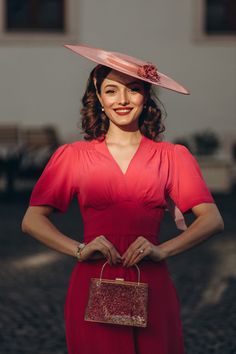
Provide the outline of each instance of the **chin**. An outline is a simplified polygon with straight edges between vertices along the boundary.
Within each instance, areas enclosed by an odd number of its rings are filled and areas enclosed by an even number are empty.
[[[118,125],[131,125],[136,124],[137,120],[138,119],[123,118],[122,118],[118,120],[116,119],[117,120],[112,120],[113,122],[114,123]]]
[[[130,127],[131,128],[135,125],[136,126],[135,122],[117,122],[116,124],[117,126],[126,127]]]

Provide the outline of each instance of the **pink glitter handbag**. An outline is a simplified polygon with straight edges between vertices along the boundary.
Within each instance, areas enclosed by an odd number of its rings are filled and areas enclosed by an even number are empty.
[[[87,307],[85,313],[85,320],[88,321],[123,325],[141,327],[147,327],[147,313],[148,291],[148,284],[140,282],[140,268],[136,265],[138,273],[138,282],[125,281],[123,278],[116,278],[115,280],[101,279],[105,265],[109,262],[105,262],[100,273],[100,278],[91,278],[90,283],[89,297]]]

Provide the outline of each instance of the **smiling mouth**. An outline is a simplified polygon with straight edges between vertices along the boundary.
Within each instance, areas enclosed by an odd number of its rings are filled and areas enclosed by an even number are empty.
[[[134,108],[117,108],[119,109],[114,109],[115,112],[119,115],[125,115],[129,114],[132,110]]]

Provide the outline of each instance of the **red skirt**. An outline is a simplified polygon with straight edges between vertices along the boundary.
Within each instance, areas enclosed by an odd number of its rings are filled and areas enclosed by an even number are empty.
[[[84,320],[84,316],[89,294],[89,286],[91,277],[99,277],[102,265],[104,260],[99,261],[78,262],[74,269],[71,277],[65,305],[65,315],[66,335],[68,350],[68,354],[160,354],[184,354],[184,348],[181,322],[179,311],[179,303],[175,288],[171,279],[165,262],[160,262],[144,261],[139,264],[141,272],[141,281],[148,283],[149,288],[148,307],[148,326],[143,328],[88,322]],[[135,267],[129,268],[119,267],[106,267],[104,271],[104,278],[113,279],[117,277],[121,277],[131,281],[137,281],[137,273]]]

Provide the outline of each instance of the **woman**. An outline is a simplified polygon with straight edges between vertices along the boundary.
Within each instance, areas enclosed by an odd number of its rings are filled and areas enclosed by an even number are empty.
[[[100,64],[91,73],[83,99],[82,124],[86,140],[64,145],[56,151],[36,185],[31,196],[30,205],[23,219],[22,229],[53,249],[78,258],[71,277],[65,308],[66,335],[69,354],[184,354],[184,349],[178,301],[175,290],[169,275],[165,260],[190,248],[217,232],[223,230],[223,222],[218,210],[201,176],[197,163],[185,147],[165,142],[160,142],[160,135],[163,130],[162,116],[151,89],[153,84],[186,94],[187,90],[170,78],[161,73],[151,64],[117,53],[113,53],[84,46],[66,46],[72,50]],[[136,281],[136,273],[133,265],[139,264],[142,281],[148,283],[149,288],[148,309],[148,324],[146,328],[112,325],[85,321],[84,316],[89,294],[89,282],[92,277],[99,277],[104,258],[108,260],[110,267],[106,268],[106,278],[121,277],[132,281]],[[49,220],[50,214],[55,210],[65,212],[72,198],[76,193],[84,223],[84,243],[80,243],[61,233]],[[195,216],[195,221],[177,236],[161,244],[158,241],[159,228],[168,200],[175,204],[178,213],[192,210]]]

